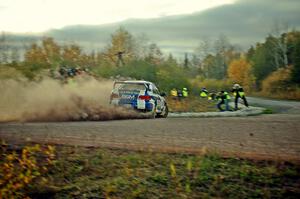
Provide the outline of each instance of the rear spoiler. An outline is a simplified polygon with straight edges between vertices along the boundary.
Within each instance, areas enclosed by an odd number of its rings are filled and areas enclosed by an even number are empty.
[[[113,87],[114,89],[115,87],[115,85],[118,84],[141,84],[145,85],[147,90],[149,90],[149,86],[145,83],[141,82],[133,82],[119,81],[115,81]]]

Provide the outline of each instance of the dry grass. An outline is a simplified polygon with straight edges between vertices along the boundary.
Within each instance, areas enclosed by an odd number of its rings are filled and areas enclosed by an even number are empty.
[[[56,146],[56,164],[47,177],[48,184],[38,184],[32,183],[30,188],[26,191],[31,197],[40,198],[299,198],[300,193],[299,184],[299,176],[300,166],[285,162],[253,161],[236,158],[223,158],[216,154],[200,155],[192,155],[186,154],[142,152],[122,150],[116,150],[96,148],[72,147]]]
[[[203,98],[191,96],[190,97],[181,99],[182,100],[178,100],[172,99],[170,96],[167,100],[168,105],[171,112],[210,112],[217,111],[216,104],[216,102],[210,101],[207,100],[207,98]]]

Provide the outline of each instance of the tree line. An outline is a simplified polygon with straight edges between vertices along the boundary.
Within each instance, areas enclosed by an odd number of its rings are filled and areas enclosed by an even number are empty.
[[[291,91],[295,92],[299,92],[300,79],[300,32],[295,30],[268,35],[263,42],[259,42],[252,46],[248,50],[243,51],[232,44],[226,36],[222,35],[214,41],[202,40],[192,54],[186,55],[184,60],[180,61],[171,54],[165,55],[161,50],[157,44],[148,41],[145,36],[135,36],[122,27],[120,27],[112,34],[109,42],[103,50],[87,52],[78,45],[74,43],[61,45],[52,38],[46,37],[26,48],[21,56],[16,49],[10,49],[9,54],[7,42],[3,36],[0,40],[0,78],[12,78],[25,77],[31,80],[38,80],[48,71],[58,71],[60,67],[71,67],[88,68],[91,73],[95,76],[109,78],[127,77],[138,79],[143,79],[155,82],[164,90],[168,91],[174,88],[181,88],[186,87],[196,94],[201,87],[207,87],[210,89],[221,89],[221,87],[229,88],[233,83],[241,83],[247,91],[259,91],[266,94],[271,93]]]

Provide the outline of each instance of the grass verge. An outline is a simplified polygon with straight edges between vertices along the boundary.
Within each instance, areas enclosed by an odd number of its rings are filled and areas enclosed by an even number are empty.
[[[210,154],[203,156],[184,154],[171,154],[165,153],[143,152],[111,149],[58,146],[55,148],[56,153],[56,160],[54,165],[45,176],[48,180],[47,184],[32,183],[29,188],[25,190],[27,195],[33,198],[300,198],[299,180],[300,166],[298,165],[286,162],[254,161],[244,159],[230,158],[223,158],[216,154]]]
[[[183,98],[180,100],[175,100],[170,97],[166,99],[169,107],[170,112],[214,112],[219,110],[216,107],[217,102],[215,101],[208,101],[207,98],[203,98],[191,96],[187,98]]]

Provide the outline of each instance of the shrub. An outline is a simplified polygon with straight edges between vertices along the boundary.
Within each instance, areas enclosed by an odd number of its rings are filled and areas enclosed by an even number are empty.
[[[268,96],[276,98],[289,99],[300,99],[300,88],[296,85],[291,82],[291,78],[292,66],[290,66],[286,68],[281,68],[274,72],[269,75],[262,83],[262,90],[261,94],[265,96]]]
[[[23,76],[20,71],[19,71],[12,67],[3,65],[0,65],[0,79],[15,79],[22,78]]]
[[[291,89],[290,83],[291,73],[291,67],[286,67],[288,68],[281,68],[275,71],[268,76],[262,83],[262,92],[267,93],[274,93],[283,91],[287,91]]]
[[[224,80],[208,79],[204,79],[200,77],[196,77],[196,78],[191,80],[191,82],[193,89],[193,93],[197,95],[199,95],[201,88],[205,87],[209,92],[213,91],[215,92],[223,90],[227,90],[227,91],[231,90],[233,82],[232,82],[229,80]]]
[[[25,197],[24,190],[29,187],[32,182],[39,179],[46,181],[46,179],[41,177],[48,171],[48,167],[53,164],[54,157],[54,147],[50,146],[44,147],[40,147],[39,145],[31,146],[27,146],[22,149],[20,153],[18,153],[14,150],[10,150],[4,142],[2,142],[0,152],[1,152],[0,171],[0,198],[18,198]]]

